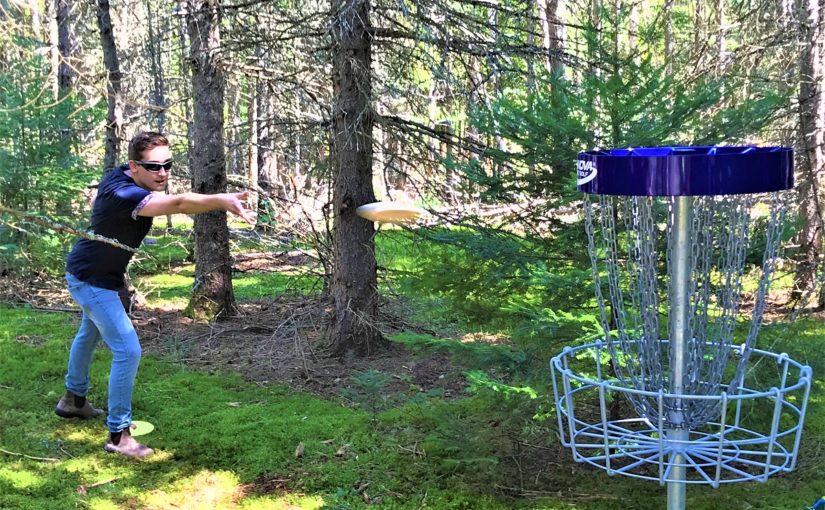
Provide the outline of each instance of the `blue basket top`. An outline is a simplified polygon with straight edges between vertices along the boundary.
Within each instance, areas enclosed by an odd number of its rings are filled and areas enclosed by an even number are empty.
[[[750,194],[786,190],[794,187],[793,149],[784,147],[725,146],[674,146],[670,147],[643,147],[579,152],[577,164],[577,185],[579,191],[592,194],[650,196]]]

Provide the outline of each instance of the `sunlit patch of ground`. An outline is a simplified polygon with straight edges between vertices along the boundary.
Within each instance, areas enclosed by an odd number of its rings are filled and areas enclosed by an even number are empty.
[[[290,493],[277,485],[260,487],[256,485],[241,485],[233,472],[202,470],[193,476],[182,479],[167,489],[155,490],[139,498],[142,508],[149,510],[166,510],[173,509],[188,510],[211,509],[235,509],[246,508],[282,510],[307,510],[319,508],[323,505],[323,500],[318,497]]]
[[[477,343],[482,343],[494,345],[508,345],[512,344],[511,338],[506,335],[498,333],[478,332],[472,332],[461,336],[461,342],[466,343],[470,342]]]

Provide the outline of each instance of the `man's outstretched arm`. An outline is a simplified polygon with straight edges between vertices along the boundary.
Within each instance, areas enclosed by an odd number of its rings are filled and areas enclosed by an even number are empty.
[[[249,192],[245,191],[237,193],[201,194],[191,192],[173,195],[155,195],[138,211],[136,215],[152,217],[173,214],[195,214],[218,210],[223,210],[238,215],[250,224],[255,223],[252,213],[243,207],[243,202],[248,196]]]

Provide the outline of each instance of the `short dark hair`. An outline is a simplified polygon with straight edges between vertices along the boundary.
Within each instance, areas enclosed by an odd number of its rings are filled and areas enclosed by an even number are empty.
[[[145,131],[136,134],[129,143],[128,152],[128,156],[130,160],[137,161],[143,160],[143,153],[146,151],[159,146],[169,146],[169,142],[165,135],[157,132]]]

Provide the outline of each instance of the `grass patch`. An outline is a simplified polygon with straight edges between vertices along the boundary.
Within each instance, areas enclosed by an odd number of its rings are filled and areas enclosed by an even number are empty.
[[[285,293],[296,293],[307,294],[318,290],[321,285],[320,279],[314,276],[297,274],[288,274],[277,272],[250,272],[233,275],[233,287],[236,298],[241,301],[276,297]],[[151,275],[139,276],[133,282],[135,286],[145,297],[149,306],[170,306],[178,308],[186,307],[191,296],[192,285],[194,278],[194,265],[176,267],[170,271]]]
[[[53,462],[0,453],[0,509],[112,508],[351,509],[359,508],[518,509],[553,510],[659,509],[664,507],[665,489],[653,483],[611,476],[573,464],[566,450],[526,450],[525,443],[554,445],[553,419],[536,419],[537,409],[547,406],[547,395],[503,394],[482,386],[473,397],[452,401],[433,399],[411,402],[371,416],[370,412],[300,393],[281,386],[258,386],[229,373],[204,374],[148,356],[141,364],[134,402],[135,418],[151,421],[157,429],[145,439],[159,454],[146,462],[132,462],[103,452],[104,422],[61,421],[51,410],[60,395],[68,350],[76,325],[76,315],[40,313],[29,309],[0,308],[0,448],[10,452],[58,460]],[[687,507],[696,510],[728,508],[803,509],[822,495],[821,470],[825,415],[822,383],[814,387],[798,471],[761,484],[751,483],[711,489],[689,486]],[[825,325],[815,321],[800,321],[795,324],[766,326],[762,346],[786,351],[797,360],[810,362],[817,374],[825,370]],[[93,361],[91,401],[105,405],[110,352],[101,348]],[[296,459],[294,448],[303,441],[305,455]],[[467,356],[487,358],[490,353],[471,351]],[[425,341],[406,336],[400,340],[411,344]],[[77,488],[106,481],[79,494]]]

